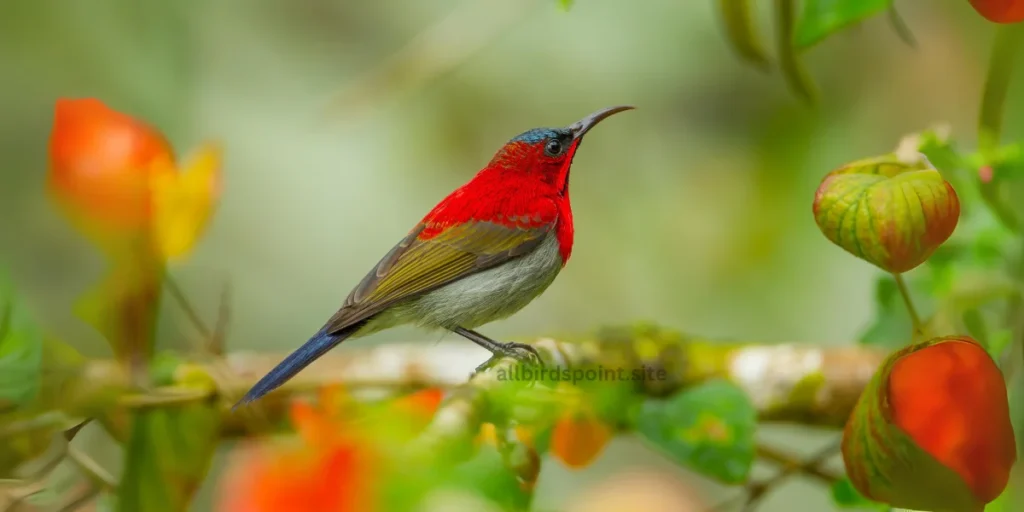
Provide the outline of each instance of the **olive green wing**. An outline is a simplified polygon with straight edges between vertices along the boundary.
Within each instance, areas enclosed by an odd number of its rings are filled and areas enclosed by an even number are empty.
[[[449,227],[429,237],[424,236],[427,225],[421,224],[389,252],[349,295],[341,309],[328,321],[324,328],[328,334],[336,333],[371,317],[394,303],[426,293],[439,287],[533,251],[552,230],[554,223],[533,227],[508,226],[492,222],[473,221]]]

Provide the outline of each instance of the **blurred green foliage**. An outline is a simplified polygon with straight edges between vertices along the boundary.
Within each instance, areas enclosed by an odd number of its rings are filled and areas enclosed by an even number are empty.
[[[700,473],[728,484],[740,484],[747,480],[755,458],[755,433],[757,425],[757,412],[744,391],[728,381],[713,380],[675,395],[667,400],[647,400],[636,419],[636,430],[641,437],[665,453],[672,459],[691,468]]]

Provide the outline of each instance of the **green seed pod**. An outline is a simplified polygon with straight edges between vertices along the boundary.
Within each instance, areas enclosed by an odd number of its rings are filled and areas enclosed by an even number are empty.
[[[850,253],[892,273],[907,272],[924,262],[954,231],[960,215],[960,203],[953,188],[925,158],[909,161],[902,160],[894,154],[851,162],[833,171],[824,178],[816,192],[813,208],[816,223],[827,238]]]

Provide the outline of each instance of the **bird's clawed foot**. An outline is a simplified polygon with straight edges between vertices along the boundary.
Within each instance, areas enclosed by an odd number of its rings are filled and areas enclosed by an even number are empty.
[[[535,360],[537,365],[543,367],[543,360],[535,347],[529,344],[514,342],[499,342],[491,339],[475,331],[461,327],[454,327],[454,332],[470,340],[492,353],[492,357],[476,368],[474,374],[485,371],[503,358],[512,358],[523,363],[530,364]]]
[[[475,369],[474,374],[482,372],[488,369],[502,359],[507,357],[515,359],[520,362],[526,364],[536,364],[543,367],[543,361],[539,353],[535,347],[529,344],[513,342],[496,342],[493,347],[488,347],[492,352],[492,357],[480,365]]]

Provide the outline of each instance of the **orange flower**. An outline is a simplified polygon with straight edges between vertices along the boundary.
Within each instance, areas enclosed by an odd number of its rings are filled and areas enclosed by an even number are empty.
[[[167,165],[173,158],[169,144],[157,131],[142,122],[110,109],[100,101],[91,99],[62,99],[57,101],[54,125],[50,140],[50,170],[49,179],[52,190],[79,214],[86,216],[89,220],[110,228],[135,229],[145,225],[150,215],[149,173],[155,170],[168,171],[172,169]]]
[[[203,145],[182,169],[177,168],[172,148],[160,133],[145,123],[111,109],[97,99],[62,99],[57,101],[54,124],[50,139],[50,169],[48,181],[51,192],[81,230],[105,247],[111,240],[136,239],[140,234],[150,237],[154,253],[166,258],[180,257],[189,251],[205,228],[220,193],[220,148],[214,144]]]
[[[318,408],[299,402],[292,405],[291,418],[302,442],[298,447],[272,449],[259,446],[251,453],[236,460],[222,484],[218,510],[225,512],[276,512],[286,510],[316,510],[326,512],[371,512],[376,509],[373,488],[373,468],[375,460],[366,441],[348,430],[330,412],[331,406]]]
[[[603,450],[612,437],[612,430],[591,412],[587,411],[572,411],[561,417],[556,423],[552,434],[550,450],[555,457],[563,462],[566,467],[577,469],[582,468],[591,464]]]
[[[444,396],[444,390],[437,388],[431,388],[418,391],[403,397],[396,399],[393,404],[398,410],[426,420],[430,420],[437,410]]]

